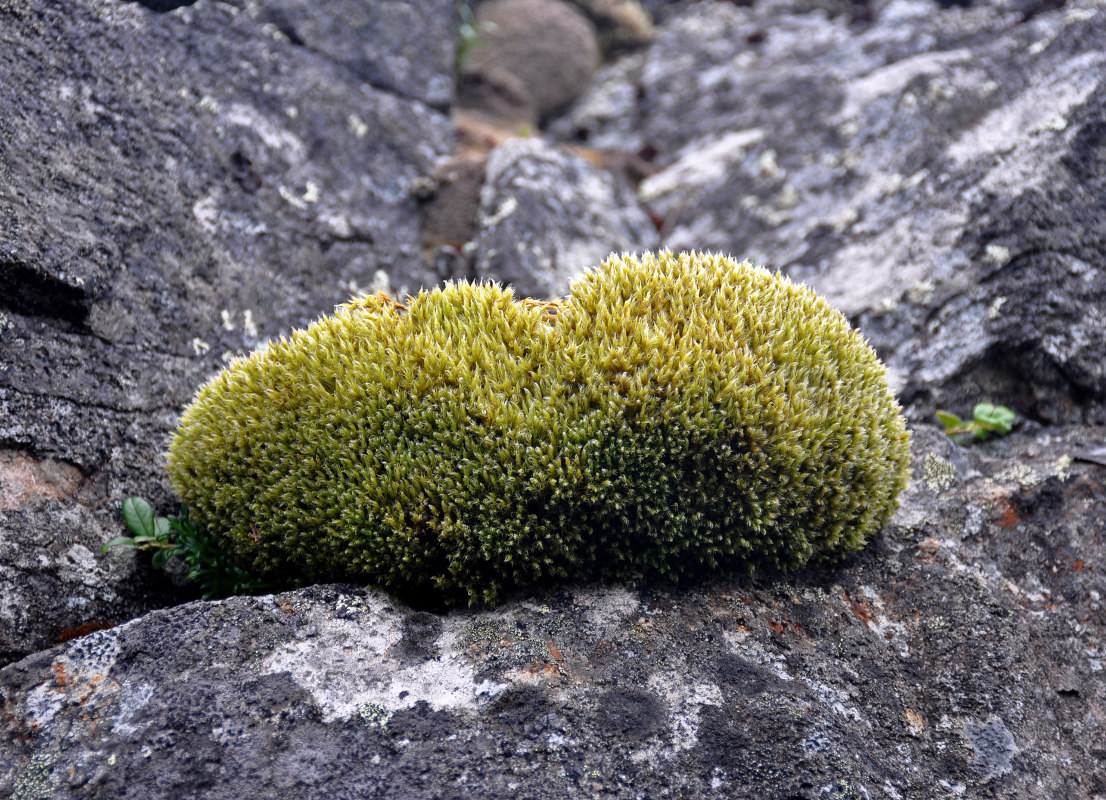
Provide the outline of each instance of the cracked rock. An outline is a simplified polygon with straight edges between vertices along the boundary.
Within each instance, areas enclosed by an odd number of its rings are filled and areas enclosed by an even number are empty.
[[[0,464],[25,463],[32,474],[53,465],[78,477],[37,495],[4,486],[0,514],[0,663],[53,643],[61,632],[84,625],[119,622],[167,598],[129,554],[99,555],[101,542],[121,534],[120,501],[129,494],[144,494],[162,509],[174,509],[160,459],[165,440],[194,389],[228,359],[327,312],[356,292],[382,284],[413,290],[441,279],[420,253],[416,207],[419,188],[451,145],[449,118],[430,106],[449,104],[453,37],[446,2],[421,2],[421,11],[439,23],[418,29],[418,48],[388,47],[355,52],[356,31],[337,32],[335,10],[324,4],[266,3],[262,15],[252,5],[201,1],[157,12],[138,3],[68,4],[32,1],[0,4],[0,276]],[[415,37],[398,4],[372,4],[359,12],[357,32],[398,30]],[[75,548],[92,555],[93,568],[67,557]],[[296,30],[280,31],[279,18],[296,19]]]

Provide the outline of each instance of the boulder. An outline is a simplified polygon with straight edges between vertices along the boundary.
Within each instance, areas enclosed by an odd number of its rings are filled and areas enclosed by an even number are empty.
[[[1106,329],[1102,315],[1106,293],[1102,132],[1106,115],[1106,67],[1098,44],[1106,33],[1106,15],[1094,4],[1030,9],[1017,4],[947,4],[894,0],[881,5],[869,25],[850,26],[846,15],[793,14],[786,3],[699,3],[668,21],[650,48],[605,68],[593,89],[550,129],[564,140],[652,153],[657,171],[640,184],[638,198],[661,224],[663,243],[674,249],[703,248],[750,256],[813,285],[861,325],[906,383],[903,397],[928,414],[937,406],[969,407],[973,399],[996,399],[1041,422],[1106,422]]]
[[[348,586],[323,586],[272,596],[198,602],[158,611],[29,657],[0,670],[0,793],[22,798],[333,797],[458,798],[670,797],[807,798],[1102,797],[1106,692],[1101,528],[1106,524],[1105,467],[1071,459],[1080,441],[1103,436],[1103,428],[1029,430],[967,449],[931,430],[915,437],[915,476],[897,516],[869,548],[840,565],[793,574],[706,580],[696,586],[568,586],[549,594],[518,597],[494,610],[462,610],[442,615],[417,612],[375,592]]]
[[[534,125],[566,106],[584,91],[599,62],[599,48],[595,26],[583,13],[561,0],[488,0],[477,7],[475,24],[478,35],[465,50],[461,60],[460,105],[493,113],[505,118],[513,116],[523,125]]]
[[[121,621],[166,599],[128,552],[100,556],[100,543],[123,532],[118,507],[123,496],[140,493],[173,511],[161,458],[165,438],[195,388],[229,359],[294,326],[307,323],[358,291],[386,284],[399,292],[442,280],[420,253],[416,202],[436,162],[451,147],[450,121],[435,107],[448,101],[452,49],[449,0],[417,4],[439,22],[421,32],[418,90],[371,75],[406,74],[393,43],[411,41],[410,8],[375,3],[358,18],[390,46],[349,53],[351,38],[334,33],[337,4],[267,3],[196,2],[165,13],[120,0],[62,5],[34,0],[0,7],[0,414],[0,664],[51,644],[68,628]],[[277,23],[280,18],[296,19],[295,30]]]
[[[253,13],[260,22],[271,24],[292,43],[319,54],[344,66],[375,88],[446,110],[454,103],[453,69],[456,22],[452,12],[456,3],[439,0],[405,0],[401,2],[346,2],[342,0],[284,0],[278,3],[263,3]]]
[[[596,27],[602,52],[608,56],[620,51],[633,49],[651,42],[655,35],[655,26],[651,13],[637,0],[572,0],[572,2],[592,20]]]

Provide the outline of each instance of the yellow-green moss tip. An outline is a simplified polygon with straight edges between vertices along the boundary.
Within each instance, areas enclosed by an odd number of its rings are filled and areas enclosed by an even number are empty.
[[[199,390],[171,442],[167,459],[173,485],[198,521],[258,575],[294,583],[357,579],[413,597],[494,602],[506,588],[555,579],[678,577],[759,565],[794,567],[854,551],[887,520],[908,477],[908,435],[879,358],[844,318],[810,290],[761,269],[719,255],[666,253],[612,258],[576,283],[560,303],[517,302],[499,286],[459,284],[420,294],[405,307],[382,297],[365,297],[233,364]]]

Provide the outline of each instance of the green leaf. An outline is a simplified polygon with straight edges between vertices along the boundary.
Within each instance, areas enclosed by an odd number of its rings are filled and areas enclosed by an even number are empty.
[[[1010,409],[1004,406],[987,403],[980,403],[973,408],[973,419],[988,429],[1001,435],[1009,433],[1012,429],[1013,424],[1016,419],[1016,414]]]
[[[135,547],[135,540],[130,537],[114,537],[102,545],[102,552],[106,553],[110,548],[118,546]]]
[[[939,410],[935,412],[938,418],[946,429],[952,429],[960,426],[964,424],[964,421],[956,415],[949,412]]]
[[[123,502],[124,522],[135,533],[135,537],[116,537],[103,545],[104,553],[112,546],[125,546],[141,550],[153,550],[152,563],[155,568],[164,568],[171,558],[180,557],[188,567],[188,577],[203,593],[204,599],[219,598],[234,594],[256,594],[271,590],[269,585],[251,575],[233,562],[212,537],[195,525],[183,504],[179,516],[157,517],[148,503],[140,498],[130,497]]]
[[[153,510],[147,502],[141,498],[135,497],[130,497],[123,500],[122,511],[125,524],[136,536],[156,536],[156,529],[154,520],[155,516]]]

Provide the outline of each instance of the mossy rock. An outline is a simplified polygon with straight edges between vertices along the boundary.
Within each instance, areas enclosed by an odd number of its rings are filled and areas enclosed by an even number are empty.
[[[357,299],[314,324],[235,362],[198,391],[169,446],[171,482],[195,518],[248,569],[278,582],[360,581],[387,588],[416,603],[495,602],[511,587],[561,580],[672,578],[763,566],[787,568],[834,559],[860,547],[889,517],[908,474],[908,434],[879,359],[846,319],[810,290],[768,271],[721,256],[665,253],[613,258],[574,284],[570,297],[558,303],[518,302],[499,285],[458,284],[420,294],[405,307],[382,296]]]

